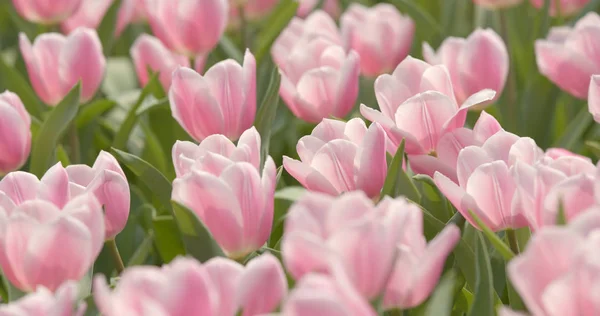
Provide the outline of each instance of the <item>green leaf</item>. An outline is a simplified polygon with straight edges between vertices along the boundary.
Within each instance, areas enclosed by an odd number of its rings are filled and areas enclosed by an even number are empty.
[[[64,146],[60,144],[58,146],[57,144],[56,152],[57,160],[60,161],[63,166],[67,166],[71,164],[68,154],[64,148]]]
[[[117,133],[114,139],[112,147],[119,149],[125,149],[127,142],[139,116],[136,114],[138,109],[142,104],[148,95],[149,96],[152,92],[152,90],[156,89],[156,85],[160,85],[158,78],[158,73],[154,73],[149,80],[147,84],[142,90],[136,102],[129,110],[125,119]]]
[[[477,224],[483,233],[493,246],[502,256],[507,262],[511,260],[515,255],[508,245],[507,245],[479,218],[473,211],[469,211],[470,215]]]
[[[169,214],[172,214],[171,201],[171,194],[172,188],[171,184],[164,175],[153,166],[144,160],[134,155],[122,151],[115,148],[111,148],[112,152],[118,160],[134,173],[152,192],[157,198],[164,208],[169,211]]]
[[[176,221],[181,232],[187,254],[192,256],[202,262],[218,256],[225,257],[223,251],[214,239],[207,227],[200,221],[195,213],[186,207],[172,200],[173,209],[175,214]]]
[[[81,109],[76,119],[76,124],[77,128],[81,128],[87,125],[91,122],[96,118],[106,112],[112,109],[116,104],[114,101],[106,99],[101,99],[88,104],[81,107]]]
[[[7,65],[4,59],[0,56],[0,79],[0,87],[13,92],[19,96],[29,114],[38,119],[42,120],[42,114],[46,107],[40,100],[25,78],[13,67]]]
[[[559,147],[571,150],[573,150],[575,146],[578,142],[582,141],[583,137],[588,130],[596,124],[592,116],[589,112],[587,107],[582,107],[582,108],[575,118],[571,122],[568,126],[566,130],[559,140],[555,143],[554,147]]]
[[[284,222],[289,207],[303,195],[308,191],[302,187],[294,186],[289,186],[275,192],[274,200],[274,214],[271,233],[268,243],[269,247],[275,248],[278,244],[283,234]]]
[[[258,64],[260,64],[264,57],[270,52],[272,44],[279,35],[283,29],[287,26],[291,19],[295,16],[298,5],[298,2],[293,0],[282,0],[272,12],[268,19],[265,21],[263,29],[258,35],[255,42],[254,50],[254,54]]]
[[[270,139],[272,130],[272,125],[276,114],[279,101],[280,73],[279,75],[278,67],[272,66],[271,74],[268,86],[262,98],[261,104],[255,119],[255,126],[261,137],[261,170],[265,162],[269,152]]]
[[[452,206],[436,186],[432,178],[427,175],[419,174],[412,177],[413,180],[419,184],[421,195],[421,205],[437,218],[441,221],[446,222],[450,220],[455,213]]]
[[[518,311],[522,311],[526,310],[526,307],[517,291],[515,289],[512,283],[508,277],[507,276],[506,282],[509,301],[509,305],[513,310]]]
[[[51,165],[55,158],[54,152],[61,137],[74,118],[76,117],[79,106],[80,92],[81,85],[79,82],[54,109],[50,113],[48,117],[43,123],[36,138],[32,143],[30,172],[41,178],[41,177]]]
[[[218,49],[222,50],[222,51],[226,57],[233,59],[240,63],[242,62],[244,57],[244,53],[240,51],[236,45],[234,43],[228,36],[224,35],[223,35],[220,40],[218,44]]]
[[[166,154],[161,146],[160,142],[150,126],[150,125],[144,122],[140,122],[140,125],[145,135],[145,152],[149,161],[154,163],[152,164],[169,179],[171,178],[167,166],[171,162],[166,159],[167,155]]]
[[[143,265],[151,252],[154,242],[155,237],[153,231],[150,231],[143,240],[138,247],[129,260],[126,265],[128,267],[136,265]]]
[[[394,198],[402,195],[416,203],[420,203],[421,197],[419,193],[411,179],[402,168],[404,156],[404,148],[405,144],[403,140],[398,148],[394,157],[388,169],[388,173],[386,177],[382,191],[381,196],[389,196]]]
[[[559,202],[558,211],[556,216],[556,220],[555,225],[559,226],[563,226],[567,225],[567,217],[565,211],[564,204],[561,199]]]
[[[164,216],[155,216],[152,221],[155,235],[154,241],[159,254],[164,263],[168,263],[176,257],[180,255],[182,256],[186,254],[185,248],[180,231],[175,220],[172,216],[162,215]]]
[[[452,311],[454,300],[456,277],[456,273],[454,270],[450,270],[441,278],[439,283],[432,295],[427,306],[425,313],[426,316],[450,316]]]
[[[409,15],[415,22],[417,30],[426,30],[429,32],[434,32],[434,34],[442,34],[443,30],[440,25],[436,21],[428,12],[424,10],[419,6],[412,0],[389,0],[389,4],[390,3],[397,7],[400,11]]]
[[[596,158],[600,158],[600,143],[595,141],[585,141],[585,145],[587,149],[588,149],[593,153]]]
[[[495,311],[494,292],[492,271],[490,263],[490,259],[485,242],[480,232],[477,232],[477,242],[475,250],[476,264],[476,270],[477,280],[475,288],[475,295],[474,300],[468,315],[471,316],[476,316],[487,315],[491,316],[496,314]]]
[[[100,24],[97,29],[98,35],[102,44],[103,48],[103,52],[105,56],[109,56],[113,46],[116,39],[115,30],[116,30],[118,15],[120,7],[122,0],[115,0],[105,14]]]
[[[284,188],[275,192],[274,197],[276,199],[286,200],[294,202],[304,195],[307,191],[304,187],[296,186],[290,186],[285,188]]]

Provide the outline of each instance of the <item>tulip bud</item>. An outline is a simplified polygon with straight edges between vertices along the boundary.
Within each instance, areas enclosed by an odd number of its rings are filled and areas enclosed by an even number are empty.
[[[15,94],[6,90],[5,92],[0,94],[0,114],[3,124],[0,124],[0,174],[4,175],[9,172],[20,168],[26,161],[29,155],[31,146],[31,133],[30,131],[31,119],[19,97]]]
[[[360,57],[361,71],[364,76],[373,77],[392,71],[408,54],[411,48],[415,27],[414,23],[410,17],[404,16],[392,5],[385,3],[380,3],[370,9],[354,2],[344,13],[341,18],[341,29],[345,47],[356,51]]]
[[[92,29],[97,29],[108,10],[114,2],[114,0],[82,0],[82,3],[78,10],[70,17],[61,23],[61,28],[63,32],[67,34],[70,33],[79,27],[84,27]],[[119,36],[125,28],[132,18],[134,10],[133,6],[135,5],[134,0],[122,0],[117,16],[117,20],[115,30],[115,36]]]
[[[209,69],[203,76],[188,68],[180,67],[173,74],[172,83],[169,93],[169,99],[173,116],[180,124],[195,140],[200,141],[213,134],[223,134],[233,140],[238,139],[243,132],[252,126],[256,112],[256,62],[254,56],[247,50],[242,67],[233,60],[221,61]]]
[[[68,18],[75,13],[82,3],[83,0],[58,0],[54,1],[38,0],[12,0],[16,10],[23,18],[31,22],[46,24],[52,24],[60,22]]]
[[[239,276],[236,299],[242,310],[242,316],[247,316],[260,315],[274,311],[280,303],[287,293],[288,287],[287,280],[284,272],[279,260],[270,254],[264,254],[252,260],[247,265],[245,271]]]
[[[170,51],[163,45],[161,41],[154,37],[146,34],[141,34],[133,44],[130,50],[130,54],[134,63],[137,75],[141,86],[145,86],[149,79],[148,68],[155,72],[159,72],[159,79],[166,92],[171,87],[172,74],[178,67],[189,67],[190,63],[188,57],[174,53]]]
[[[20,49],[24,59],[32,86],[40,98],[51,107],[57,105],[80,80],[82,86],[80,102],[87,102],[94,96],[102,81],[106,65],[106,61],[103,55],[101,43],[95,31],[90,29],[79,28],[66,37],[56,33],[48,33],[38,36],[32,45],[24,33],[20,33]]]

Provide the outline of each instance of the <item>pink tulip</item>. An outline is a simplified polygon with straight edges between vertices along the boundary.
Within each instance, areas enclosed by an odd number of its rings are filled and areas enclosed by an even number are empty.
[[[266,16],[278,5],[279,1],[277,0],[247,0],[240,3],[236,5],[237,1],[233,0],[229,0],[229,25],[239,29],[241,20],[240,17],[240,9],[243,10],[244,15],[247,20],[253,21],[258,20]]]
[[[22,102],[17,95],[8,91],[0,93],[0,117],[2,120],[0,135],[0,174],[3,175],[9,172],[20,168],[26,161],[29,155],[31,146],[31,133],[30,131],[31,119]]]
[[[590,159],[586,157],[572,152],[566,149],[562,148],[548,148],[546,151],[546,156],[553,159],[556,159],[563,156],[572,156],[579,157],[585,159]]]
[[[179,257],[163,267],[143,266],[129,268],[122,273],[118,284],[112,293],[103,276],[96,276],[94,280],[94,299],[99,310],[104,316],[116,316],[127,315],[132,316],[155,315],[191,315],[222,316],[216,313],[219,307],[219,297],[207,268],[194,259]]]
[[[507,49],[501,37],[491,29],[476,29],[467,39],[450,37],[443,42],[436,53],[427,43],[423,44],[423,54],[426,61],[431,64],[442,64],[446,66],[449,72],[457,101],[461,104],[470,96],[484,89],[490,89],[497,92],[496,99],[502,93],[508,76],[509,68],[509,57]]]
[[[108,10],[115,0],[81,0],[82,3],[78,10],[70,17],[61,23],[61,28],[64,33],[70,33],[79,27],[84,27],[92,29],[97,29]],[[117,21],[115,31],[115,36],[119,36],[131,20],[133,15],[134,10],[135,0],[122,0],[117,17]]]
[[[141,86],[145,86],[149,79],[148,68],[155,72],[159,72],[159,79],[164,89],[168,90],[171,85],[172,75],[173,71],[180,67],[189,67],[190,63],[188,57],[174,53],[170,51],[163,45],[161,41],[154,37],[146,34],[141,34],[133,44],[130,50],[130,54],[133,60],[138,78]]]
[[[223,134],[233,140],[238,139],[243,132],[252,126],[256,112],[256,61],[253,55],[247,50],[244,59],[243,66],[230,59],[218,63],[211,67],[203,76],[188,68],[180,67],[173,74],[173,79],[169,94],[170,103],[173,116],[180,124],[195,140],[200,141],[213,134]]]
[[[590,86],[590,76],[600,73],[600,50],[595,48],[598,44],[595,40],[600,34],[600,17],[594,12],[590,12],[577,22],[573,28],[567,27],[556,27],[551,29],[548,37],[544,40],[537,40],[535,44],[537,63],[540,72],[559,87],[577,98],[584,99],[588,97],[588,90]]]
[[[310,135],[302,137],[297,144],[297,149],[301,162],[284,156],[283,163],[286,170],[308,189],[333,195],[338,195],[345,191],[362,190],[370,197],[378,197],[387,175],[386,148],[386,138],[384,130],[375,122],[368,130],[363,120],[355,118],[345,123],[340,121],[325,119],[316,127]]]
[[[440,138],[435,151],[435,155],[408,155],[411,170],[417,174],[425,174],[431,177],[438,171],[455,182],[457,182],[456,168],[458,161],[458,156],[461,150],[469,146],[480,146],[490,137],[496,133],[503,130],[497,120],[483,110],[473,129],[459,128],[445,134]]]
[[[508,275],[532,315],[541,316],[590,316],[598,314],[600,310],[599,281],[600,271],[596,263],[597,259],[595,250],[600,246],[598,231],[600,224],[599,212],[595,210],[582,215],[566,227],[551,227],[545,228],[536,233],[529,242],[524,253],[513,259],[507,266]]]
[[[377,314],[365,299],[363,299],[347,281],[343,282],[333,277],[321,274],[311,273],[302,278],[291,292],[282,309],[282,316],[375,316]]]
[[[252,157],[260,157],[260,137],[254,128],[243,134],[236,149],[223,135],[206,138],[196,149],[184,143],[176,144],[173,151],[174,161],[179,176],[173,183],[172,199],[191,209],[207,227],[217,242],[230,258],[240,258],[261,247],[270,235],[273,218],[273,204],[276,172],[274,163],[271,157],[267,157],[263,171],[258,170],[260,160]]]
[[[379,123],[386,131],[393,144],[392,152],[399,144],[403,138],[406,142],[406,154],[430,154],[434,152],[440,139],[443,135],[463,126],[466,119],[466,113],[472,107],[491,100],[495,97],[495,92],[490,90],[483,90],[471,96],[459,107],[456,102],[454,95],[451,81],[446,68],[440,65],[433,66],[409,56],[398,66],[392,75],[385,74],[378,77],[375,83],[375,91],[381,112],[361,104],[360,113],[370,121]]]
[[[299,0],[299,6],[297,10],[297,15],[301,17],[305,17],[312,13],[319,3],[319,0]],[[322,9],[329,15],[334,18],[339,16],[342,10],[340,6],[339,0],[324,0]]]
[[[413,39],[415,27],[414,23],[410,17],[402,15],[394,6],[386,3],[381,3],[369,8],[353,2],[341,17],[341,27],[345,48],[355,50],[360,56],[362,74],[369,77],[375,77],[381,74],[390,72],[409,54]]]
[[[46,24],[52,24],[60,22],[68,18],[76,12],[83,0],[59,0],[55,1],[37,0],[12,0],[16,10],[22,17],[31,22]]]
[[[264,254],[248,262],[244,272],[239,276],[236,299],[243,312],[240,315],[247,316],[259,315],[274,311],[279,305],[282,299],[286,296],[288,288],[287,280],[285,274],[281,265],[277,258],[270,254]],[[226,294],[231,296],[231,293]]]
[[[0,210],[0,264],[5,275],[14,286],[24,291],[33,291],[39,285],[46,286],[49,290],[54,291],[64,282],[68,280],[79,280],[88,272],[103,246],[104,238],[104,224],[101,206],[92,194],[83,194],[69,202],[61,209],[48,201],[40,200],[31,200],[24,202],[10,210]]]
[[[159,38],[168,48],[181,54],[192,57],[199,54],[207,54],[216,46],[224,32],[227,24],[227,17],[229,10],[229,5],[227,0],[209,0],[199,1],[177,0],[145,0],[146,9],[148,16],[149,23],[155,36]]]
[[[32,45],[24,33],[20,33],[20,49],[24,59],[32,86],[40,98],[51,107],[57,105],[80,80],[82,85],[80,102],[87,102],[93,97],[101,84],[106,66],[106,61],[103,55],[100,41],[94,29],[79,28],[66,37],[56,33],[46,33],[37,37]]]
[[[77,303],[77,283],[73,281],[67,281],[57,289],[54,294],[44,287],[39,287],[36,291],[25,296],[15,301],[0,306],[0,315],[5,316],[17,315],[28,316],[83,316],[86,309],[86,305]]]
[[[492,9],[501,9],[510,7],[515,6],[521,3],[524,0],[473,0],[475,4],[476,4],[485,8]]]
[[[588,106],[589,112],[593,115],[595,122],[600,122],[600,75],[594,75],[591,80],[589,88],[588,102]]]
[[[551,16],[570,16],[575,14],[586,6],[591,0],[556,0],[550,2],[549,12]],[[544,0],[530,0],[531,4],[536,8],[541,9],[544,5]],[[558,5],[558,11],[557,8],[557,3]]]

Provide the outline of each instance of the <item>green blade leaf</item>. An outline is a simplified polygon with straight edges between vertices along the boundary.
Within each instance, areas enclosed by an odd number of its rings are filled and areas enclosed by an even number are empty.
[[[381,194],[383,196],[397,197],[401,195],[416,203],[420,203],[421,197],[419,193],[411,179],[402,168],[404,156],[404,150],[405,142],[403,140],[397,150],[388,170],[388,171]]]
[[[41,120],[43,111],[46,107],[40,100],[26,79],[13,67],[7,65],[4,59],[0,56],[0,79],[0,87],[11,91],[19,96],[29,114],[34,117]]]
[[[568,126],[561,138],[557,141],[553,147],[559,147],[571,150],[573,150],[577,144],[577,143],[582,141],[583,137],[588,130],[596,124],[592,116],[589,112],[587,107],[583,107],[577,115],[571,122]]]
[[[426,40],[432,36],[438,34],[442,34],[443,30],[441,26],[436,21],[428,12],[424,10],[412,0],[389,0],[388,2],[392,4],[398,8],[402,12],[407,14],[415,21],[416,27],[417,32],[427,32],[420,34],[420,38]]]
[[[89,104],[82,106],[81,110],[77,116],[76,121],[77,128],[81,128],[87,125],[91,122],[96,118],[106,112],[112,109],[116,104],[114,101],[106,99],[102,99],[93,102]]]
[[[261,100],[261,104],[255,119],[255,126],[261,137],[261,171],[269,152],[270,139],[272,130],[272,125],[274,121],[279,101],[280,74],[277,67],[273,65],[268,86]]]
[[[490,263],[490,259],[486,245],[486,244],[480,232],[477,232],[477,242],[475,251],[477,280],[475,288],[475,295],[474,300],[468,315],[470,316],[491,315],[489,316],[496,315],[495,310],[494,293],[492,269]]]
[[[274,200],[274,214],[271,233],[269,238],[268,245],[273,248],[276,248],[283,235],[284,223],[289,207],[303,195],[308,191],[305,188],[297,186],[290,186],[275,192]]]
[[[168,263],[176,257],[180,255],[182,256],[186,254],[185,247],[175,219],[172,216],[165,215],[161,216],[154,216],[152,222],[155,235],[155,244],[159,254],[163,261],[163,262]]]
[[[207,227],[202,223],[194,212],[188,208],[172,200],[172,204],[176,221],[181,232],[185,248],[187,254],[192,256],[202,262],[204,262],[214,257],[225,256],[223,251],[219,245],[216,242]]]
[[[421,194],[421,205],[442,222],[448,222],[455,214],[453,208],[447,199],[439,190],[430,176],[421,174],[411,177],[419,185]]]
[[[258,64],[262,61],[264,57],[268,54],[274,41],[295,15],[298,7],[298,2],[293,0],[282,0],[272,12],[268,19],[266,21],[262,30],[258,35],[255,42],[254,50],[254,54]]]
[[[79,105],[81,85],[79,82],[54,109],[50,113],[48,117],[43,123],[32,145],[31,155],[30,172],[40,177],[45,173],[55,159],[54,151],[57,147],[58,142],[65,131],[77,114]]]
[[[136,265],[143,265],[151,252],[154,242],[155,237],[153,231],[150,231],[143,240],[138,247],[129,260],[126,265],[128,267]]]
[[[585,144],[586,148],[592,152],[596,158],[600,158],[600,142],[592,141],[586,141]]]
[[[105,56],[109,56],[113,46],[116,39],[115,32],[117,24],[118,15],[122,0],[115,0],[105,14],[100,24],[97,29],[97,32],[103,47],[103,52]]]
[[[471,216],[483,232],[483,233],[493,246],[502,256],[507,262],[511,260],[515,255],[508,245],[501,240],[475,213],[469,210]]]
[[[425,311],[425,316],[450,316],[452,313],[452,309],[454,302],[455,289],[456,279],[456,273],[454,270],[450,270],[442,277],[437,287],[433,293]]]
[[[240,51],[233,41],[227,36],[223,35],[219,41],[217,49],[220,49],[223,53],[223,54],[229,58],[236,60],[238,63],[242,63],[244,57],[244,53]]]
[[[171,184],[164,175],[153,166],[144,160],[134,155],[122,151],[115,148],[111,148],[112,152],[118,160],[134,173],[154,194],[165,209],[169,211],[169,214],[172,214],[171,201],[171,194],[172,188]]]

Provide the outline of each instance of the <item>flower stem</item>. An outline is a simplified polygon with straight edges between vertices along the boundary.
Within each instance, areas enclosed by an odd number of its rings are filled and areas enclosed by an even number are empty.
[[[106,245],[107,245],[111,255],[113,258],[116,268],[118,274],[121,274],[125,269],[125,267],[122,259],[119,252],[115,239],[111,239],[106,241]]]
[[[506,231],[506,232],[509,244],[510,247],[514,254],[516,255],[520,253],[519,245],[518,244],[518,240],[516,235],[516,231],[512,229],[510,229]]]

